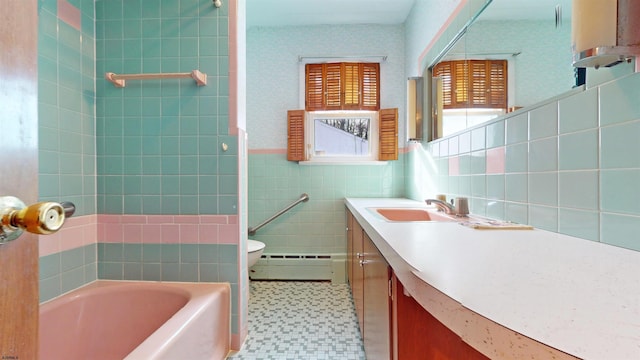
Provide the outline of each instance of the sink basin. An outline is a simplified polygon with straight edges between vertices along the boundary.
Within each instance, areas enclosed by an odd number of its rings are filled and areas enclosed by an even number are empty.
[[[408,208],[375,208],[374,211],[388,221],[410,222],[421,221],[455,221],[447,215],[424,209]]]

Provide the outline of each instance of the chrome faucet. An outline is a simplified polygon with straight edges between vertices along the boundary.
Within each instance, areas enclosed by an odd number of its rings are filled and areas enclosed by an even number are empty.
[[[448,202],[436,199],[426,199],[425,201],[427,205],[435,205],[438,209],[438,211],[442,211],[450,215],[454,215],[456,214],[456,210],[454,206]]]

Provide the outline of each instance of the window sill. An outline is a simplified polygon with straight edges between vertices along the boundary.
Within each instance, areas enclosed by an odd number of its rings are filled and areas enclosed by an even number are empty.
[[[379,161],[375,160],[363,161],[327,161],[298,161],[299,166],[300,165],[350,165],[348,166],[357,165],[368,165],[366,166],[375,165],[386,165],[389,161]]]

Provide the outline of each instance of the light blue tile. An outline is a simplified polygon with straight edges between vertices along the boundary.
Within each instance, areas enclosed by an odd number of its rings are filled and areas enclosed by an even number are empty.
[[[56,276],[46,279],[40,279],[39,284],[39,299],[40,303],[55,298],[61,294],[60,283],[60,276]]]
[[[599,206],[598,202],[599,198],[599,176],[597,171],[578,171],[574,172],[559,172],[559,206],[564,207],[584,209],[593,210],[597,210]]]
[[[601,213],[601,230],[600,241],[609,244],[633,250],[640,251],[640,242],[638,236],[638,230],[640,227],[640,217],[605,213]]]
[[[521,224],[528,224],[528,205],[520,203],[516,203],[506,202],[505,205],[505,220],[510,221]]]
[[[50,255],[39,257],[39,277],[41,280],[50,278],[56,276],[60,273],[60,253],[56,253]]]
[[[636,73],[600,86],[600,125],[603,126],[611,124],[640,119],[640,102],[636,100],[640,99],[640,73]]]
[[[162,280],[161,273],[161,264],[157,263],[144,263],[142,266],[142,276],[143,280],[150,281],[160,281]]]
[[[529,219],[528,223],[533,226],[537,228],[546,230],[554,232],[558,232],[558,208],[554,207],[541,206],[535,205],[529,205]]]
[[[491,201],[487,201],[486,206],[486,216],[492,219],[505,219],[506,214],[505,211],[505,203],[502,201],[497,201],[493,200]]]
[[[459,152],[459,140],[458,136],[452,136],[454,137],[450,137],[448,143],[449,147],[449,151],[448,152],[450,156],[455,155],[457,155]]]
[[[482,150],[486,149],[486,131],[485,127],[482,127],[477,129],[473,129],[471,132],[471,151]]]
[[[634,214],[640,214],[640,191],[638,191],[638,185],[640,182],[640,170],[601,170],[600,197],[601,211]]]
[[[499,121],[492,124],[486,125],[486,148],[492,148],[502,146],[505,144],[505,121]]]
[[[531,172],[554,171],[558,169],[558,137],[552,137],[541,140],[531,141],[529,144],[529,157],[528,161],[529,167],[529,171]]]
[[[535,140],[557,135],[558,133],[558,102],[552,102],[552,103],[539,107],[530,111],[529,120],[529,140]]]
[[[458,136],[458,143],[459,153],[463,154],[466,153],[470,152],[471,148],[471,131],[467,131],[462,133]]]
[[[124,264],[123,265],[123,280],[142,280],[143,278],[143,264],[141,263],[126,263]]]
[[[180,260],[180,244],[162,244],[161,249],[161,256],[163,265],[167,263],[178,263]]]
[[[559,136],[559,170],[598,169],[598,131],[596,129]]]
[[[505,147],[505,172],[509,173],[520,172],[525,172],[529,171],[529,144],[525,142],[526,143],[522,143]]]
[[[559,101],[559,133],[564,134],[581,130],[598,128],[598,95],[597,88],[593,88],[572,96],[563,99]]]
[[[622,168],[635,168],[640,167],[640,156],[634,156],[634,154],[640,154],[640,126],[640,122],[632,122],[614,126],[610,126],[601,128],[601,145],[600,150],[601,164],[601,168],[605,169]]]
[[[545,173],[530,173],[528,179],[528,185],[529,189],[528,196],[528,201],[533,204],[556,206],[558,205],[558,174],[555,172],[549,172]]]
[[[526,112],[506,119],[506,126],[505,124],[506,132],[506,145],[514,144],[526,141],[528,140],[528,113]]]
[[[558,230],[560,233],[589,240],[598,241],[599,239],[599,213],[594,211],[586,211],[562,208],[560,208],[559,211],[558,226]]]
[[[486,171],[486,153],[483,149],[482,151],[476,151],[472,153],[470,159],[470,174],[484,174]]]
[[[499,174],[501,175],[487,175],[487,193],[486,195],[488,199],[499,200],[505,200],[505,175]]]
[[[482,174],[484,175],[472,175],[471,178],[471,195],[474,197],[485,197],[486,195],[486,175]]]

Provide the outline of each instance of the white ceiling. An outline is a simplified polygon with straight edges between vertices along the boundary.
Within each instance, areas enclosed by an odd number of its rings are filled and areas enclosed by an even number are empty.
[[[247,0],[247,26],[287,26],[337,24],[399,24],[404,23],[416,0]],[[569,18],[571,14],[571,0],[493,0],[483,15],[482,19],[507,19],[511,20],[524,19],[555,19],[555,8],[557,4],[562,5],[563,18]]]

